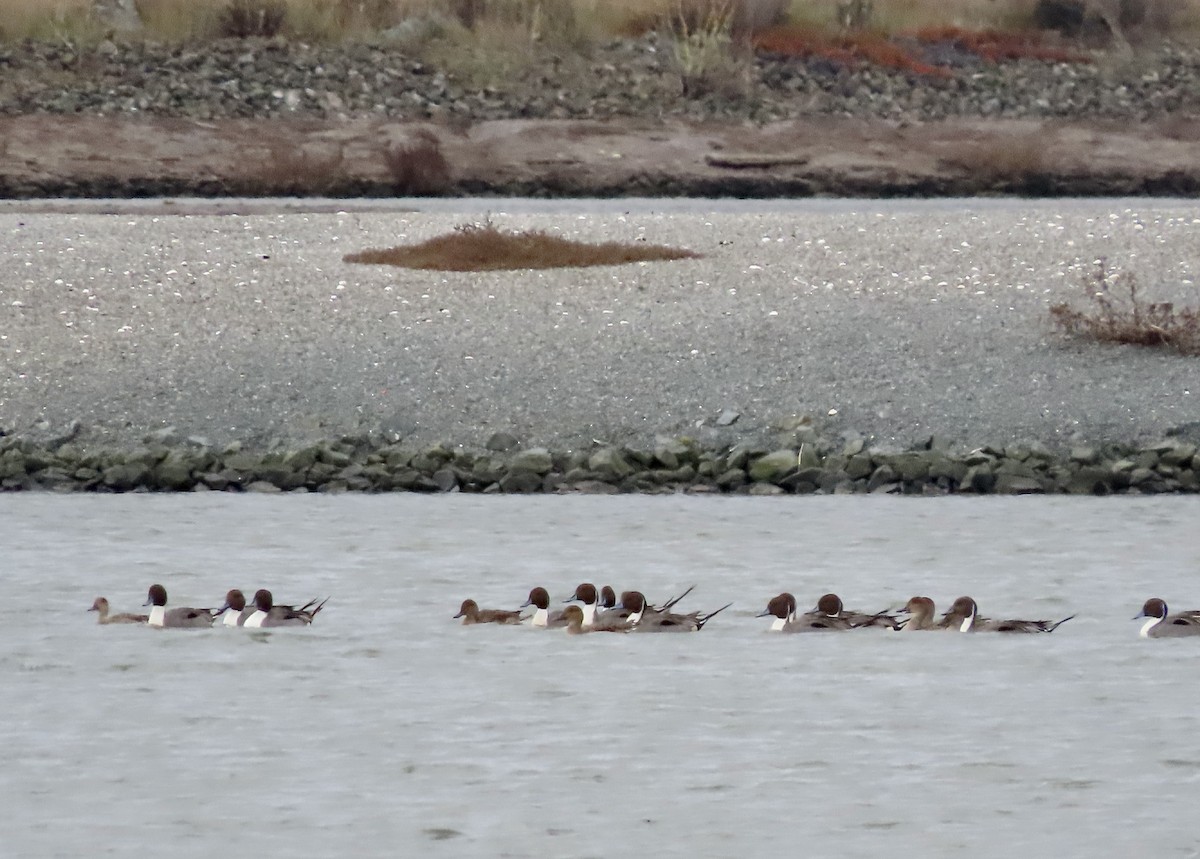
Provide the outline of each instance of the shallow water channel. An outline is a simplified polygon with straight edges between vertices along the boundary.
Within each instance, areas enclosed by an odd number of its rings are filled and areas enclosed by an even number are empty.
[[[660,856],[877,855],[899,849],[925,856],[1128,855],[1151,844],[1159,855],[1194,856],[1200,849],[1195,813],[1200,795],[1200,640],[1142,641],[1132,617],[1148,596],[1162,595],[1175,609],[1200,608],[1200,498],[802,498],[370,496],[24,496],[0,497],[0,549],[6,603],[0,628],[2,852],[5,856],[230,855]],[[570,635],[524,628],[462,627],[450,618],[466,595],[492,607],[516,607],[536,583],[562,599],[584,580],[643,590],[658,601],[695,583],[681,609],[736,604],[698,635]],[[1075,618],[1052,635],[887,634],[770,635],[755,614],[785,588],[806,605],[833,589],[853,608],[874,610],[925,593],[942,606],[968,593],[993,617]],[[167,585],[173,605],[218,605],[226,589],[270,587],[281,602],[333,597],[310,629],[180,631],[98,625],[86,609],[101,594],[119,611],[134,610],[155,580]]]

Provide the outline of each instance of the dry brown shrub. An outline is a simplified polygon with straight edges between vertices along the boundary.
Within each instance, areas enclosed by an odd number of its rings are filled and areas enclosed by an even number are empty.
[[[384,150],[383,155],[389,174],[392,178],[396,193],[401,196],[435,196],[447,193],[453,187],[450,166],[441,149],[440,140],[428,129],[421,129],[414,133],[409,143],[393,145]]]
[[[271,37],[278,35],[287,19],[288,7],[282,0],[233,0],[220,13],[218,20],[219,31],[222,36],[234,38]]]
[[[262,162],[252,166],[248,182],[257,192],[279,195],[316,196],[335,192],[345,184],[347,178],[343,167],[345,158],[343,148],[331,154],[315,154],[288,144],[276,143],[269,146],[269,154]]]
[[[982,181],[989,184],[1006,183],[1026,184],[1035,179],[1046,175],[1050,165],[1050,148],[1052,143],[1043,129],[1036,132],[999,136],[979,141],[966,141],[956,144],[943,154],[941,160],[947,164],[967,171]]]
[[[416,244],[384,249],[373,249],[346,255],[344,262],[389,265],[413,269],[451,271],[485,271],[584,267],[700,257],[690,250],[638,242],[611,242],[600,244],[589,244],[551,235],[539,230],[514,232],[502,231],[490,221],[458,225],[453,231]]]
[[[1095,270],[1083,278],[1081,284],[1091,306],[1082,310],[1063,302],[1050,307],[1050,312],[1055,323],[1068,335],[1104,342],[1171,348],[1185,355],[1200,355],[1200,310],[1189,307],[1177,310],[1171,302],[1147,302],[1141,297],[1138,279],[1131,273],[1114,274],[1103,259],[1098,261]],[[1125,294],[1118,294],[1113,288],[1123,284]]]

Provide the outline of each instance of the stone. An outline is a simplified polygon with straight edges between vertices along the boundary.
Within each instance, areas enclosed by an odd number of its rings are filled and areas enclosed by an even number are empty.
[[[283,491],[281,488],[270,482],[265,480],[253,480],[244,487],[245,491],[250,493],[271,494],[277,494]]]
[[[1069,494],[1082,495],[1106,495],[1111,491],[1109,470],[1100,466],[1093,465],[1081,466],[1076,472],[1068,476],[1063,484],[1063,491]]]
[[[996,473],[993,491],[998,494],[1038,494],[1046,492],[1042,482],[1035,478],[1009,473]]]
[[[510,460],[508,466],[509,472],[527,471],[539,475],[544,475],[553,470],[553,459],[551,453],[545,448],[538,447],[518,452]]]
[[[754,496],[769,496],[785,494],[785,489],[771,483],[762,482],[760,483],[754,483],[749,486],[747,494]]]
[[[846,464],[844,469],[846,473],[850,478],[855,480],[869,477],[875,468],[870,453],[861,452],[851,456]]]
[[[180,491],[189,489],[197,482],[193,476],[192,464],[185,455],[177,451],[173,451],[154,467],[154,481],[159,488],[174,491]]]
[[[996,482],[996,478],[988,464],[984,463],[969,467],[960,484],[960,490],[981,493],[987,493],[991,492]]]
[[[433,473],[431,477],[432,482],[437,485],[440,491],[447,492],[458,490],[460,482],[458,473],[452,468],[444,467]]]
[[[499,482],[500,489],[504,492],[510,494],[524,494],[540,492],[543,485],[542,477],[531,471],[516,471],[505,475]]]
[[[722,489],[728,491],[739,487],[745,484],[747,475],[745,471],[739,468],[731,468],[724,471],[716,477],[716,485]]]
[[[1100,453],[1095,447],[1089,446],[1077,446],[1072,448],[1069,454],[1069,459],[1074,462],[1089,465],[1093,465],[1099,462],[1100,458]]]
[[[594,452],[588,459],[588,468],[605,478],[618,481],[632,474],[634,470],[626,461],[619,450],[613,447],[604,447]]]
[[[867,483],[867,492],[873,492],[881,486],[897,482],[898,476],[896,472],[891,465],[884,463],[875,469],[871,475]]]
[[[741,413],[733,409],[726,408],[719,414],[715,420],[715,425],[719,427],[725,427],[732,426],[741,417]]]
[[[105,469],[103,473],[103,484],[115,490],[125,492],[146,485],[151,476],[151,468],[143,462],[127,462],[113,465]]]
[[[522,446],[520,440],[508,432],[494,432],[488,439],[484,445],[487,450],[498,452],[506,452],[518,449]]]
[[[894,455],[888,458],[888,463],[900,479],[909,482],[925,479],[929,472],[929,461],[926,454],[913,452]]]
[[[756,458],[749,464],[748,475],[752,482],[777,482],[797,466],[797,453],[790,449],[780,449]]]

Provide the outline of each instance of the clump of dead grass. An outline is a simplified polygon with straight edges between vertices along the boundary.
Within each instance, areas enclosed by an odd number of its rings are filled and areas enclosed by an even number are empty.
[[[456,226],[453,231],[414,245],[404,245],[386,249],[373,249],[346,255],[344,261],[354,263],[389,265],[412,269],[451,271],[488,271],[584,267],[695,258],[700,256],[690,250],[640,242],[612,242],[593,244],[576,241],[537,230],[511,232],[499,229],[490,219],[482,223],[469,223]]]
[[[244,179],[238,184],[245,187],[248,193],[269,195],[298,196],[336,195],[350,182],[345,167],[345,147],[340,147],[334,152],[316,152],[288,143],[276,142],[269,145],[267,154],[257,162],[250,162]]]
[[[429,129],[420,129],[413,134],[409,142],[390,146],[383,151],[384,160],[396,193],[402,196],[435,196],[447,193],[452,185],[451,167],[442,151],[438,138]]]
[[[1190,307],[1178,309],[1170,302],[1148,302],[1142,297],[1140,284],[1132,272],[1114,273],[1102,258],[1081,283],[1090,306],[1080,309],[1065,302],[1053,305],[1049,311],[1056,325],[1068,335],[1096,341],[1169,348],[1186,355],[1200,355],[1200,310]]]

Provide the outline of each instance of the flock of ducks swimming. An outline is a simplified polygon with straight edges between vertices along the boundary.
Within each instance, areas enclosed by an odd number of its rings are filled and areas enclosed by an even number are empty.
[[[566,601],[566,608],[552,609],[548,591],[542,587],[533,587],[525,603],[517,609],[481,609],[474,599],[465,599],[456,615],[466,625],[493,623],[511,625],[524,623],[537,628],[562,628],[572,635],[596,632],[697,632],[730,604],[709,612],[678,613],[672,610],[693,588],[659,606],[651,605],[640,591],[625,591],[618,600],[610,585],[598,590],[592,583],[582,583]],[[905,631],[993,632],[1015,634],[1051,633],[1076,615],[1057,620],[990,619],[980,616],[977,601],[966,595],[955,600],[950,609],[938,617],[933,599],[921,595],[910,598],[903,608],[869,613],[846,610],[840,597],[831,593],[822,596],[813,609],[800,614],[795,596],[785,591],[771,599],[758,617],[771,617],[770,631],[785,633],[832,632],[871,628]],[[1148,618],[1139,635],[1149,638],[1200,635],[1200,610],[1170,614],[1165,601],[1155,598],[1147,600],[1137,618]]]
[[[624,591],[618,600],[613,587],[582,583],[565,602],[566,608],[552,609],[548,590],[535,586],[518,610],[481,609],[474,599],[465,599],[454,619],[461,618],[464,625],[529,623],[534,628],[563,628],[570,634],[601,632],[697,632],[732,603],[710,611],[675,612],[672,608],[694,589],[690,588],[659,606],[650,604],[641,591]],[[812,610],[799,614],[796,597],[787,591],[770,599],[765,610],[756,616],[772,618],[769,630],[784,633],[848,631],[869,628],[882,628],[895,631],[934,631],[1024,633],[1051,633],[1075,615],[1055,621],[1042,620],[990,619],[980,616],[977,602],[969,596],[959,597],[939,619],[933,599],[922,596],[911,597],[903,608],[869,613],[846,610],[840,597],[832,593],[823,595]],[[153,606],[149,614],[111,613],[107,598],[97,597],[89,611],[97,611],[99,624],[140,624],[160,628],[209,628],[221,617],[223,627],[267,628],[310,625],[327,601],[314,599],[300,606],[275,604],[270,590],[256,591],[251,609],[240,589],[229,590],[220,609],[183,607],[167,608],[167,591],[160,583],[150,586],[145,605]],[[1200,609],[1171,613],[1162,598],[1147,599],[1136,618],[1146,618],[1139,635],[1149,638],[1200,636]]]
[[[149,589],[145,605],[153,606],[149,614],[123,613],[111,614],[108,599],[97,597],[89,611],[97,611],[99,624],[141,624],[158,628],[211,628],[218,617],[224,617],[221,625],[230,627],[265,628],[310,625],[328,600],[318,601],[314,599],[299,607],[275,604],[271,592],[265,589],[258,590],[255,594],[252,608],[248,608],[243,592],[235,588],[227,592],[225,602],[219,609],[183,607],[167,608],[167,591],[161,584],[154,584]]]

